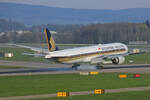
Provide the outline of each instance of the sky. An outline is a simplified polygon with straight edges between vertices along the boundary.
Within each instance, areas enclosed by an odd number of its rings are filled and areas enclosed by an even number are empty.
[[[65,8],[69,8],[86,9],[108,9],[117,10],[121,9],[136,8],[150,8],[150,0],[0,0],[0,2],[6,2],[19,3],[24,4],[41,5],[53,7]]]

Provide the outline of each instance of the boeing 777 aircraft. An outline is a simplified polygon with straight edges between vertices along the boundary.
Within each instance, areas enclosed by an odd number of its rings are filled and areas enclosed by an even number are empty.
[[[62,50],[58,50],[53,39],[51,34],[49,30],[46,28],[45,30],[44,28],[44,33],[45,33],[48,46],[48,52],[47,50],[43,51],[44,50],[36,48],[20,45],[15,45],[21,47],[28,48],[34,51],[41,52],[40,54],[33,54],[23,53],[27,55],[43,56],[47,59],[57,63],[69,64],[73,64],[72,68],[73,67],[76,67],[83,63],[89,63],[89,64],[98,66],[103,67],[101,66],[100,66],[103,61],[108,59],[112,61],[113,64],[122,64],[125,60],[124,56],[126,56],[132,54],[128,52],[128,48],[125,44],[121,43],[115,43],[103,44],[99,44],[92,46],[83,47],[79,47],[68,49]]]

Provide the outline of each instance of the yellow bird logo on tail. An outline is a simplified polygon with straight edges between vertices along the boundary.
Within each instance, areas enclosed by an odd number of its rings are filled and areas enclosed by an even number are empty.
[[[50,32],[46,27],[44,30],[44,34],[45,33],[48,46],[48,50],[51,52],[56,50],[55,42]]]

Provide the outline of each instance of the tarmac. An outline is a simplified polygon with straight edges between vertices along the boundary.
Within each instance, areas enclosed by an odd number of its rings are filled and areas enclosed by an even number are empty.
[[[48,74],[63,74],[78,73],[82,71],[90,71],[107,72],[117,72],[134,73],[150,73],[150,64],[142,64],[120,65],[104,65],[104,69],[85,69],[87,68],[79,69],[73,69],[72,70],[71,65],[58,64],[44,63],[27,62],[21,61],[10,61],[0,60],[0,65],[11,66],[22,66],[22,68],[14,69],[0,69],[0,76],[7,76],[24,75],[31,75]],[[88,64],[87,66],[89,67]]]

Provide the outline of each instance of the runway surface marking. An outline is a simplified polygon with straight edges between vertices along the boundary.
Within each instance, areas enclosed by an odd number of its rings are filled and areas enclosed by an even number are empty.
[[[24,96],[9,97],[1,97],[0,100],[15,100],[30,99],[37,99],[44,98],[55,97],[58,95],[54,94],[41,94],[43,95],[38,95]],[[107,89],[106,88],[105,93],[113,93],[122,92],[137,91],[145,91],[150,90],[150,86],[146,87],[142,87],[128,88],[113,89]],[[83,95],[95,94],[94,93],[94,91],[82,91],[80,92],[70,92],[70,96]]]

